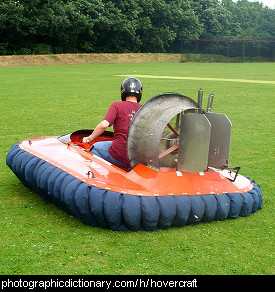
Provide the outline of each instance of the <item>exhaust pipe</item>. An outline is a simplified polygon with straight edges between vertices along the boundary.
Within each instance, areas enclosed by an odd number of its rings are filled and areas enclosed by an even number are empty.
[[[197,102],[200,108],[202,107],[203,92],[203,90],[201,89],[199,89],[198,94],[198,101]]]
[[[209,94],[208,102],[207,107],[207,112],[211,112],[212,108],[213,101],[214,95],[215,94]]]

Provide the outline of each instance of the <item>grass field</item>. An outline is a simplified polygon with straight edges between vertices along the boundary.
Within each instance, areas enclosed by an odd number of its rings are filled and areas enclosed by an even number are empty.
[[[129,275],[144,274],[148,275],[173,274],[181,275],[192,274],[274,274],[274,154],[275,64],[269,63],[231,64],[165,63],[154,63],[150,64],[106,64],[60,66],[0,67],[0,132],[1,136],[0,149],[0,215],[1,226],[0,261],[0,274],[78,274],[116,274]],[[103,117],[110,103],[119,98],[120,84],[124,77],[117,75],[132,76],[138,75],[143,83],[144,93],[142,101],[146,101],[154,95],[165,92],[178,92],[196,99],[198,88],[204,88],[204,108],[209,93],[215,93],[213,112],[226,113],[233,124],[230,159],[230,167],[241,166],[241,173],[255,179],[262,189],[264,198],[263,209],[245,218],[207,223],[153,232],[117,232],[86,226],[73,217],[69,216],[52,204],[45,202],[31,190],[25,188],[5,164],[5,158],[12,144],[31,137],[60,135],[84,128],[93,128]]]

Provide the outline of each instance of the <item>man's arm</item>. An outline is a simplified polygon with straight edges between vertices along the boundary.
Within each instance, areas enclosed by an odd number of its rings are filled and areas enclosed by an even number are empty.
[[[98,124],[91,135],[87,137],[84,137],[82,141],[85,142],[83,143],[91,142],[97,138],[99,136],[109,127],[109,122],[106,120],[104,120]]]

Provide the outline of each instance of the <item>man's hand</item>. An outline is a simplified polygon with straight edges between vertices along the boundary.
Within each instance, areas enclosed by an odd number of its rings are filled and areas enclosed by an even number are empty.
[[[88,137],[84,137],[82,140],[83,143],[86,143],[91,142],[89,138],[89,135]]]

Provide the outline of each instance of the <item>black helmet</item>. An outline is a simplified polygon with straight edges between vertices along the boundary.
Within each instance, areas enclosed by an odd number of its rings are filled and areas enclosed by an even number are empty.
[[[121,88],[121,97],[122,101],[124,101],[126,100],[126,96],[131,94],[137,97],[137,101],[140,102],[142,95],[142,84],[138,79],[133,77],[128,77],[130,78],[126,78],[122,83]]]

